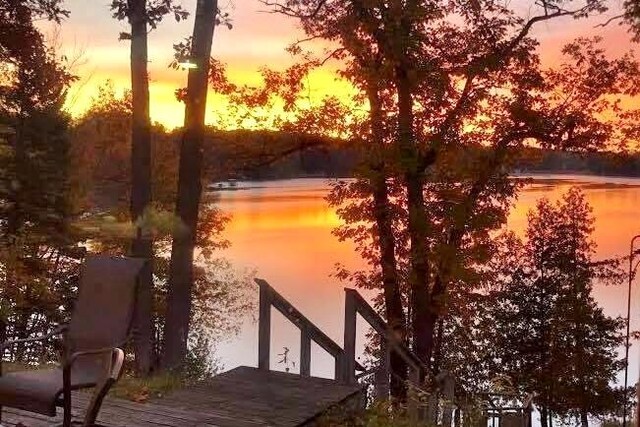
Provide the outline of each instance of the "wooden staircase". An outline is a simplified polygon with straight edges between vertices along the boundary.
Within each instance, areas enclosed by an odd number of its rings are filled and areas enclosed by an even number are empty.
[[[477,407],[455,407],[455,386],[453,377],[448,372],[441,372],[435,375],[435,390],[430,390],[422,383],[427,376],[429,369],[412,351],[399,341],[387,323],[355,289],[345,288],[344,337],[344,347],[338,345],[275,290],[265,280],[256,279],[260,292],[259,315],[259,371],[270,371],[271,307],[275,308],[300,331],[300,377],[310,378],[311,366],[311,342],[313,341],[334,358],[334,383],[347,386],[359,386],[372,392],[368,398],[362,398],[362,409],[365,401],[384,401],[390,399],[390,356],[393,351],[402,358],[408,368],[407,386],[408,394],[406,402],[410,417],[419,425],[450,427],[458,425],[463,417],[465,426],[486,427],[489,422],[495,427],[495,423],[521,427],[531,427],[532,400],[527,397],[520,406],[516,404],[500,405],[495,399],[505,395],[497,394],[487,395],[485,406],[477,420],[471,422],[467,415],[473,413],[476,417]],[[379,346],[378,360],[374,367],[368,370],[356,361],[356,330],[358,316],[366,321],[376,335]],[[365,384],[361,382],[364,378],[373,376],[373,380]],[[517,396],[505,396],[513,400]]]
[[[271,308],[274,307],[300,331],[300,376],[310,378],[311,366],[311,342],[314,342],[334,358],[334,381],[339,384],[354,385],[367,376],[373,376],[373,399],[386,401],[389,397],[390,371],[390,355],[393,350],[404,360],[409,370],[408,380],[410,393],[421,390],[421,379],[426,376],[427,369],[416,355],[401,342],[396,339],[394,334],[384,320],[355,289],[345,288],[345,308],[344,347],[340,346],[323,332],[263,279],[255,279],[260,289],[259,310],[259,334],[258,369],[265,371],[270,370],[271,354]],[[367,322],[378,336],[381,347],[381,356],[376,367],[368,370],[356,360],[356,326],[358,315]],[[420,410],[417,398],[409,398],[410,409],[418,419],[426,417],[426,406]]]

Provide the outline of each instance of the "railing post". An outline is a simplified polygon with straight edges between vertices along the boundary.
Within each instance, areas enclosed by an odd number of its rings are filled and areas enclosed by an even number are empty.
[[[308,377],[310,376],[311,350],[311,340],[305,326],[302,326],[300,330],[301,336],[300,359],[300,372],[301,376]]]
[[[410,367],[409,377],[408,379],[409,387],[408,400],[407,405],[409,418],[414,422],[421,421],[420,406],[420,397],[418,392],[421,378],[420,371],[418,367]]]
[[[353,289],[345,289],[345,308],[344,343],[344,358],[343,365],[342,380],[348,384],[352,384],[356,382],[355,371],[355,354],[357,309],[355,295]]]
[[[379,361],[379,365],[375,375],[375,383],[374,387],[375,399],[379,401],[388,400],[389,396],[390,365],[390,348],[384,336],[380,336]]]
[[[259,321],[258,366],[260,370],[270,370],[270,343],[271,321],[271,292],[270,287],[266,281],[260,279],[256,279],[256,283],[258,284],[260,289],[259,302]]]
[[[334,356],[335,360],[335,371],[334,376],[335,380],[341,382],[345,382],[344,378],[345,366],[345,360],[346,360],[344,352],[340,352],[342,353],[339,353]],[[355,367],[354,370],[355,372]]]
[[[443,381],[443,393],[445,401],[444,403],[442,419],[442,427],[451,427],[454,408],[455,408],[454,402],[455,396],[455,384],[453,376],[447,371],[445,371]]]
[[[532,421],[533,405],[533,395],[531,394],[529,395],[528,395],[524,402],[524,412],[525,424],[524,422],[525,427],[533,427]],[[640,414],[637,415],[640,421]]]

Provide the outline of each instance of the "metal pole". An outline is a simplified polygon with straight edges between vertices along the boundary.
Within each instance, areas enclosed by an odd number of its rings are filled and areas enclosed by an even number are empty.
[[[632,237],[630,244],[629,267],[627,305],[626,328],[625,355],[625,367],[624,390],[623,415],[623,427],[627,427],[628,399],[627,386],[628,388],[628,372],[629,362],[628,358],[629,354],[630,328],[631,295],[631,290],[633,279],[634,269],[633,262],[635,253],[634,252],[635,241],[640,238],[640,234]]]

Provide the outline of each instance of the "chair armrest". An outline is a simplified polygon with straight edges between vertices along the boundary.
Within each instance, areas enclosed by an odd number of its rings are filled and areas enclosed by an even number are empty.
[[[114,347],[107,347],[103,348],[74,352],[69,356],[63,358],[63,395],[64,419],[68,420],[69,426],[71,419],[71,369],[73,364],[79,356],[92,355],[110,355],[104,378],[95,385],[97,392],[94,392],[94,396],[87,411],[85,421],[84,425],[94,425],[95,418],[99,409],[102,399],[110,387],[119,377],[124,361],[124,352],[120,348]],[[89,424],[86,420],[88,419],[94,419]]]
[[[60,326],[49,333],[45,335],[34,337],[29,338],[6,341],[0,343],[0,357],[2,351],[7,348],[20,343],[25,343],[41,341],[63,334],[67,330],[68,326],[66,324]]]
[[[111,359],[109,364],[106,369],[108,377],[116,380],[118,377],[124,361],[124,352],[120,348],[114,347],[103,347],[105,348],[94,349],[74,352],[68,357],[64,358],[63,363],[63,371],[70,372],[71,367],[78,357],[89,355],[111,354]]]

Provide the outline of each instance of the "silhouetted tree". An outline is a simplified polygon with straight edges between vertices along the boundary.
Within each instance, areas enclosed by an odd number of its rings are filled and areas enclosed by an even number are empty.
[[[74,251],[75,241],[69,229],[70,216],[69,151],[68,131],[70,118],[62,110],[67,88],[75,79],[61,62],[53,50],[46,46],[43,36],[33,22],[43,14],[52,19],[59,19],[67,14],[58,8],[59,2],[0,2],[0,80],[4,81],[0,89],[0,125],[10,131],[8,137],[0,140],[0,233],[2,240],[0,247],[0,323],[9,327],[0,334],[12,338],[24,338],[46,332],[64,320],[73,294],[73,277],[80,252]],[[49,360],[52,348],[38,348],[22,345],[10,350],[9,358],[33,361],[39,359]]]
[[[511,378],[514,388],[523,393],[536,393],[535,401],[541,408],[541,421],[543,426],[547,426],[553,414],[577,419],[584,427],[588,426],[588,417],[614,414],[622,406],[623,392],[611,385],[625,363],[617,358],[617,350],[623,343],[624,319],[606,316],[593,298],[592,289],[596,282],[619,283],[623,276],[617,270],[615,261],[596,262],[593,258],[596,244],[592,241],[593,219],[590,208],[579,190],[571,189],[556,205],[543,198],[538,202],[535,211],[530,212],[525,243],[512,236],[507,242],[510,253],[502,266],[497,288],[489,294],[487,309],[493,325],[491,345],[495,352],[499,373]]]
[[[201,177],[202,169],[202,143],[204,136],[208,80],[212,40],[219,13],[217,0],[198,0],[190,52],[190,60],[196,67],[189,70],[185,100],[185,122],[180,152],[178,187],[176,203],[176,214],[182,223],[182,227],[176,227],[173,237],[169,275],[169,283],[162,364],[165,369],[179,369],[187,354],[188,341],[192,302],[193,272],[194,249],[196,244],[196,234],[202,189]]]
[[[401,339],[404,335],[427,366],[438,367],[438,353],[443,341],[438,332],[440,321],[451,306],[450,287],[477,279],[483,264],[490,258],[493,243],[490,232],[502,225],[520,183],[509,180],[509,171],[533,139],[542,146],[581,151],[603,148],[624,134],[598,118],[602,112],[617,110],[606,98],[607,94],[619,96],[636,93],[632,80],[638,75],[636,63],[629,57],[609,62],[595,43],[585,40],[566,47],[568,62],[559,70],[542,71],[530,33],[535,24],[562,17],[578,17],[602,10],[602,2],[593,2],[570,9],[563,3],[545,2],[538,15],[524,20],[506,6],[487,1],[469,2],[408,1],[386,2],[334,1],[312,1],[264,2],[277,12],[297,18],[310,38],[324,38],[339,45],[327,55],[344,62],[342,73],[360,91],[353,101],[370,114],[364,125],[361,121],[350,129],[361,139],[364,134],[372,144],[365,144],[368,155],[355,183],[338,183],[330,199],[347,224],[336,231],[341,238],[354,240],[373,269],[368,272],[340,272],[340,277],[352,279],[359,286],[382,288],[381,307],[392,325],[410,319],[396,329]],[[601,73],[588,61],[601,61],[607,72]],[[395,312],[399,292],[405,312]],[[401,379],[405,374],[399,363],[393,371]],[[621,114],[615,118],[629,123],[632,117]],[[391,261],[390,243],[395,245],[395,260]],[[385,214],[392,219],[391,226],[385,225]]]
[[[130,211],[131,219],[138,223],[137,233],[131,244],[131,255],[149,260],[141,274],[136,303],[136,329],[135,340],[137,369],[139,374],[146,375],[151,371],[154,359],[153,352],[153,339],[152,312],[153,290],[152,243],[148,230],[144,230],[142,222],[146,210],[150,208],[152,197],[151,125],[149,111],[148,50],[148,27],[155,28],[165,15],[172,13],[177,21],[186,18],[187,13],[171,0],[112,0],[111,7],[114,17],[120,20],[127,19],[131,27],[131,33],[121,33],[120,38],[131,40],[130,61],[131,65],[132,121],[132,137]]]
[[[597,3],[567,11],[556,4],[545,4],[546,10],[538,16],[523,20],[508,9],[491,2],[466,2],[453,4],[442,2],[340,2],[326,1],[278,3],[266,1],[278,12],[298,18],[309,37],[335,40],[341,47],[330,54],[348,61],[343,74],[361,90],[360,99],[367,97],[373,114],[376,109],[376,100],[370,95],[377,89],[385,110],[385,146],[389,147],[383,158],[388,162],[386,177],[398,180],[398,196],[406,208],[402,225],[408,239],[400,239],[399,245],[409,245],[396,252],[406,257],[409,270],[405,274],[410,292],[411,334],[413,347],[426,364],[430,364],[435,346],[434,332],[446,300],[449,277],[460,246],[467,237],[467,223],[475,216],[476,206],[489,194],[488,189],[504,181],[504,164],[513,148],[528,138],[557,139],[562,123],[547,117],[556,129],[541,129],[533,121],[536,100],[527,93],[544,78],[536,71],[537,59],[533,51],[536,42],[527,36],[536,23],[565,16],[578,16],[600,8]],[[439,178],[430,176],[438,158],[450,156],[449,161],[468,147],[479,145],[483,139],[495,149],[485,157],[470,161],[465,167],[478,163],[474,171],[480,179],[467,181],[468,187],[456,187],[460,197],[443,234],[445,241],[434,239],[432,224],[440,224],[438,211],[430,212],[430,197],[425,194]],[[384,270],[385,295],[394,299],[385,301],[385,305],[393,306],[400,284],[392,285],[388,260],[381,264],[380,252],[376,251],[379,271]],[[487,113],[498,120],[499,114],[491,113],[483,104],[496,102],[501,105],[503,122],[477,121],[478,132],[471,131],[468,121]],[[510,97],[494,96],[494,88],[515,86],[522,89]],[[385,228],[376,212],[392,211],[387,202],[386,208],[370,211],[379,225]],[[382,180],[376,179],[377,185],[369,187],[372,195],[380,191]],[[384,239],[375,238],[379,251]],[[347,200],[343,197],[336,197],[338,205]],[[380,198],[379,206],[385,206],[384,198]],[[370,130],[380,124],[370,123]]]

